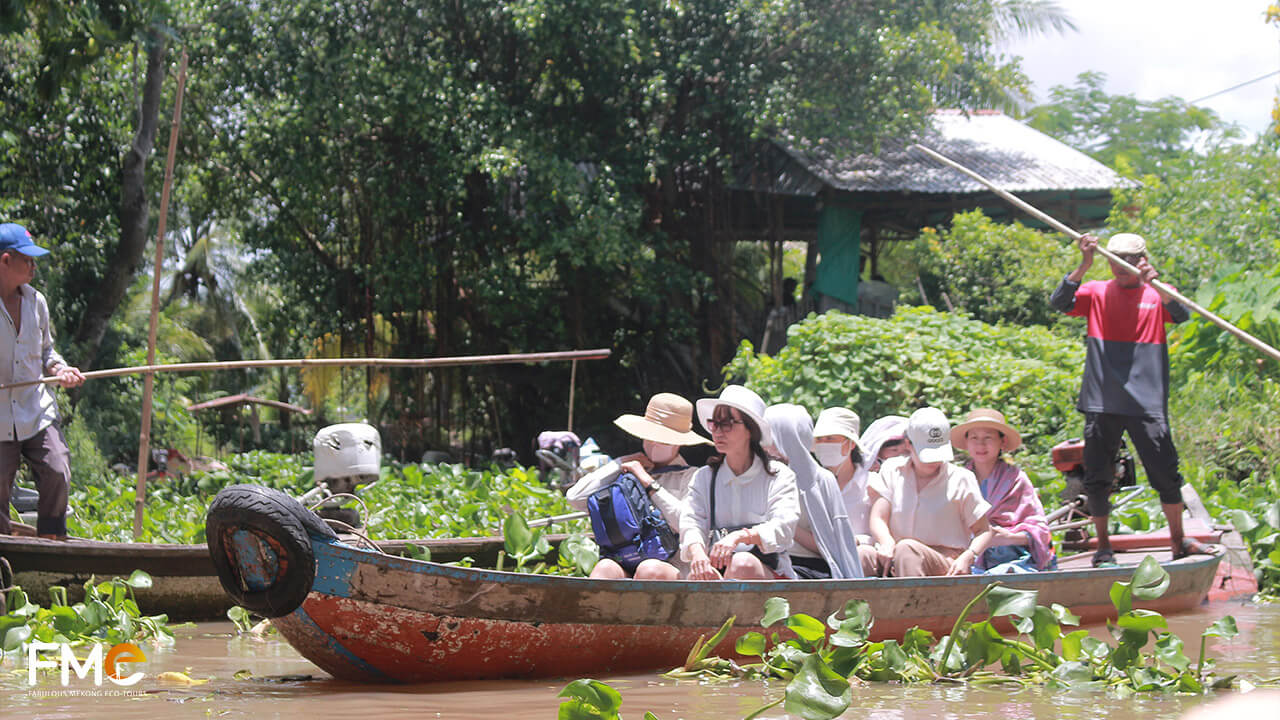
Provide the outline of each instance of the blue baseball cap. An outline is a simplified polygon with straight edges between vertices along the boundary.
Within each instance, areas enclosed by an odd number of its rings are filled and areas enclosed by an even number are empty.
[[[39,257],[49,254],[48,250],[35,245],[30,234],[23,226],[12,223],[0,224],[0,253],[12,250],[20,253],[28,257]]]

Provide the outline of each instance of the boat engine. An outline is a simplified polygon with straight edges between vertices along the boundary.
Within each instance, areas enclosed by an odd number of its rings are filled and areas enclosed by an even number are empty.
[[[1051,455],[1054,467],[1065,475],[1066,486],[1060,497],[1065,503],[1085,498],[1084,471],[1083,461],[1084,451],[1084,440],[1079,438],[1073,438],[1060,443],[1052,448]],[[1134,460],[1127,447],[1127,443],[1122,442],[1114,459],[1114,472],[1111,493],[1136,485]]]
[[[380,476],[381,440],[378,431],[372,426],[362,423],[345,423],[328,426],[318,431],[313,441],[315,487],[300,499],[305,506],[324,501],[316,511],[322,518],[336,520],[357,529],[363,524],[360,515],[355,508],[341,507],[361,490],[377,482]]]
[[[1072,438],[1052,447],[1051,456],[1054,467],[1065,475],[1066,486],[1061,494],[1061,499],[1070,509],[1065,520],[1070,520],[1074,517],[1087,517],[1085,510],[1087,497],[1084,481],[1084,441],[1080,438]],[[1113,462],[1114,472],[1110,493],[1114,494],[1123,488],[1135,486],[1136,482],[1135,465],[1126,443],[1122,442],[1118,449]],[[1088,530],[1084,526],[1066,530],[1065,543],[1082,542],[1087,538]]]

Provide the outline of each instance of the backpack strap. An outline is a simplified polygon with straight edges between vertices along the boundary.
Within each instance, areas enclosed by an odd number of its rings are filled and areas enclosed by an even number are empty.
[[[649,471],[650,476],[654,476],[688,469],[689,466],[685,465],[669,465],[667,466],[657,467]]]

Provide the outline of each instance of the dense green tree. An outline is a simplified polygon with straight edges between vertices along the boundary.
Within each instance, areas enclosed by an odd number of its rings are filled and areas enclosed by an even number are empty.
[[[1148,176],[1142,186],[1118,192],[1108,224],[1116,231],[1138,232],[1147,239],[1157,266],[1167,281],[1190,293],[1228,264],[1265,272],[1280,262],[1280,192],[1275,183],[1280,174],[1277,139],[1268,135],[1251,144],[1218,146],[1203,153],[1192,153],[1166,165],[1163,177]]]
[[[631,379],[620,383],[618,373],[583,373],[599,419],[664,387],[694,394],[702,378],[715,377],[739,338],[733,244],[725,239],[726,177],[762,136],[785,131],[798,141],[870,148],[877,138],[907,133],[935,106],[985,106],[1024,92],[1025,79],[989,49],[995,9],[989,1],[923,3],[713,2],[683,4],[633,0],[622,2],[326,2],[221,3],[199,11],[193,23],[212,30],[195,41],[192,104],[211,140],[206,187],[221,212],[244,223],[246,243],[267,252],[262,263],[311,337],[337,332],[359,351],[372,352],[378,317],[392,323],[397,354],[427,355],[610,345]],[[511,434],[527,435],[547,414],[527,411],[563,402],[564,369],[513,371],[496,404]],[[436,416],[460,393],[493,393],[492,380],[441,373],[427,380],[405,376],[380,412],[385,417],[416,412]]]
[[[1021,325],[1052,325],[1064,316],[1048,306],[1047,299],[1060,278],[1070,270],[1078,259],[1076,251],[1062,242],[1061,235],[1027,228],[1019,223],[1005,224],[991,221],[980,209],[955,215],[948,227],[925,229],[915,243],[913,257],[927,295],[924,299],[938,309],[959,310],[987,323],[1006,322]]]
[[[143,168],[164,125],[165,85],[175,40],[193,54],[169,241],[185,248],[166,315],[175,342],[218,337],[200,305],[214,303],[225,288],[204,245],[210,227],[239,236],[250,262],[239,286],[271,286],[288,310],[261,318],[259,329],[271,354],[313,351],[318,338],[337,338],[343,353],[417,355],[612,346],[619,365],[579,373],[588,420],[595,426],[661,388],[697,395],[703,378],[716,378],[762,300],[751,247],[736,248],[729,235],[728,178],[762,138],[783,133],[798,143],[863,150],[913,129],[936,106],[987,107],[1025,97],[1026,78],[989,47],[1000,28],[1034,26],[1038,3],[968,0],[919,3],[713,0],[705,3],[462,0],[163,3],[144,0],[7,3],[3,26],[6,126],[0,134],[0,177],[24,183],[0,198],[6,212],[66,246],[67,266],[52,266],[64,323],[89,355],[121,359],[140,339],[118,309],[137,273],[159,182]],[[552,423],[564,404],[567,367],[399,373],[382,396],[370,374],[364,407],[373,419],[405,423],[438,444],[479,433],[505,443]],[[50,58],[63,57],[56,93],[42,94]],[[119,10],[129,22],[97,24],[84,19]]]
[[[1193,141],[1199,141],[1203,145],[1217,145],[1221,139],[1239,136],[1239,130],[1223,123],[1213,111],[1193,105],[1180,98],[1168,97],[1152,101],[1138,99],[1132,95],[1113,95],[1105,91],[1106,74],[1091,71],[1080,74],[1074,87],[1056,85],[1050,92],[1050,102],[1032,108],[1027,114],[1027,124],[1088,154],[1129,177],[1165,174],[1170,162],[1193,154]]]
[[[97,362],[101,341],[138,268],[147,240],[154,182],[146,170],[160,123],[159,112],[167,69],[170,8],[160,0],[77,0],[70,2],[18,0],[0,6],[0,75],[0,102],[7,126],[0,135],[0,178],[8,179],[0,206],[10,219],[27,222],[38,235],[68,246],[55,263],[66,263],[66,276],[55,286],[61,326],[74,327],[75,362],[89,368]]]

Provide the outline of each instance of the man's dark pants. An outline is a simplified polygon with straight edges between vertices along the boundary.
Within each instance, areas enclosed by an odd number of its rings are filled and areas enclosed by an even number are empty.
[[[1167,419],[1148,416],[1133,416],[1104,413],[1085,413],[1084,450],[1085,486],[1088,497],[1088,513],[1094,517],[1109,515],[1111,509],[1109,495],[1115,476],[1114,459],[1126,431],[1146,471],[1150,485],[1157,490],[1162,504],[1182,504],[1181,487],[1183,480],[1178,468],[1179,462]]]
[[[59,426],[55,423],[25,441],[0,441],[0,534],[8,534],[12,531],[9,517],[11,489],[22,458],[26,459],[34,472],[39,495],[37,529],[38,534],[62,536],[67,535],[66,518],[70,478],[69,451]]]

